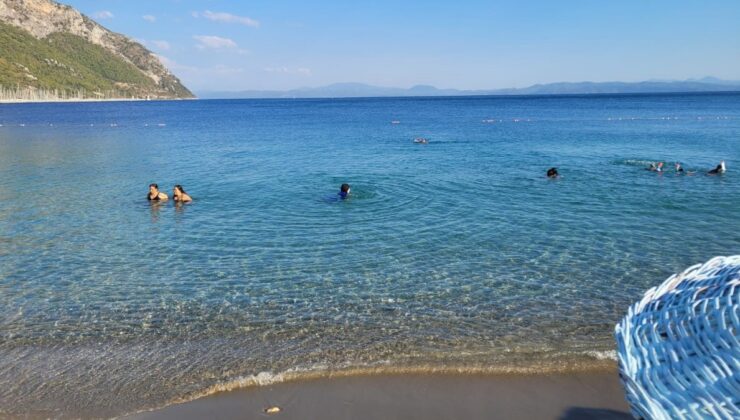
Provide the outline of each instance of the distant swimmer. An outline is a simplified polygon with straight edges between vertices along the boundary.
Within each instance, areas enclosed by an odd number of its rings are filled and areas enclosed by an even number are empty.
[[[341,199],[347,199],[349,196],[351,191],[350,186],[349,184],[343,183],[340,188],[340,192],[338,194]]]
[[[182,186],[178,184],[174,186],[173,191],[173,197],[174,201],[183,203],[192,201],[192,199],[184,190]]]
[[[662,170],[664,163],[662,162],[660,162],[656,165],[655,163],[651,163],[647,170],[655,172],[663,172],[663,168]]]
[[[557,168],[553,167],[547,170],[547,177],[550,178],[558,178],[559,176],[559,172],[558,174]]]
[[[146,198],[150,201],[164,201],[168,200],[168,196],[164,193],[159,191],[157,183],[153,183],[149,185],[149,192]]]
[[[725,161],[723,160],[716,167],[708,172],[709,175],[717,175],[725,173],[726,171]]]
[[[428,139],[420,137],[415,139],[414,138],[414,143],[419,144],[428,144]]]
[[[683,167],[682,167],[680,163],[676,162],[675,165],[675,172],[678,173],[683,173],[685,172]]]

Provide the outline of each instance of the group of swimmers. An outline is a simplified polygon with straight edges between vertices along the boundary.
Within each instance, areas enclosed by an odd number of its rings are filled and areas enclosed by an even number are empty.
[[[147,201],[165,201],[169,199],[168,195],[160,191],[156,183],[149,184],[149,192],[147,196]],[[191,202],[192,198],[186,193],[182,186],[178,184],[173,187],[173,200],[177,202]],[[341,200],[348,199],[351,192],[350,184],[342,183],[338,195]],[[718,175],[726,172],[726,167],[724,159],[715,168],[708,171],[707,175]],[[663,168],[664,164],[662,161],[658,163],[651,163],[647,170],[655,172],[664,172]],[[546,176],[552,179],[561,177],[556,167],[551,167],[546,171]],[[678,174],[686,173],[687,174],[692,174],[696,172],[688,172],[684,170],[680,163],[675,163],[675,172]]]
[[[157,183],[153,183],[149,185],[149,192],[147,195],[147,200],[151,202],[158,202],[167,201],[170,197],[165,193],[160,191]],[[182,186],[178,184],[173,187],[173,200],[176,202],[191,202],[192,198],[185,191]]]
[[[147,200],[151,202],[159,202],[166,201],[170,198],[167,194],[159,190],[158,184],[153,183],[149,185],[149,192],[147,195]],[[173,200],[176,202],[192,202],[192,197],[186,193],[182,185],[177,184],[173,188]],[[340,187],[338,195],[342,200],[349,198],[351,192],[351,188],[349,184],[343,183]]]
[[[724,159],[713,169],[710,170],[706,173],[709,175],[718,175],[722,174],[726,172],[726,167]],[[651,163],[647,170],[654,172],[666,172],[663,168],[664,164],[663,161],[658,163]],[[680,163],[675,163],[675,174],[683,174],[692,175],[697,172],[690,172],[684,170]],[[560,175],[555,167],[552,167],[547,170],[546,176],[549,178],[559,178]]]
[[[726,167],[724,159],[716,167],[712,169],[707,172],[708,175],[717,175],[722,174],[726,172]],[[658,163],[651,163],[650,165],[646,170],[653,172],[657,172],[661,173],[666,171],[663,169],[664,163],[660,162]],[[677,162],[675,165],[675,174],[683,174],[692,175],[697,172],[685,171],[681,164]]]

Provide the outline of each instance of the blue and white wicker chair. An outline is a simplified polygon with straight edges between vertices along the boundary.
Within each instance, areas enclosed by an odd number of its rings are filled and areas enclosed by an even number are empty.
[[[647,291],[642,299],[630,307],[627,314],[615,328],[620,374],[633,415],[638,418],[655,419],[686,419],[705,418],[740,419],[740,256],[714,258],[703,265],[696,265],[670,277],[661,285]]]

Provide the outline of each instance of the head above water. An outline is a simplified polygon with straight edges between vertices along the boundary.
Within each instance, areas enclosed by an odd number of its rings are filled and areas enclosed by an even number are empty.
[[[552,178],[556,177],[559,175],[557,169],[558,168],[553,167],[547,170],[547,177]]]
[[[708,172],[708,173],[713,175],[718,174],[722,174],[726,172],[726,170],[725,161],[723,160],[713,169]]]
[[[158,186],[156,183],[153,183],[149,184],[149,191],[152,193],[158,192],[159,190]]]
[[[340,192],[337,194],[339,195],[341,199],[347,199],[350,193],[350,185],[345,183],[343,184],[342,184],[340,188]]]
[[[178,184],[174,186],[173,191],[177,193],[186,194],[185,190],[183,189],[182,185]]]

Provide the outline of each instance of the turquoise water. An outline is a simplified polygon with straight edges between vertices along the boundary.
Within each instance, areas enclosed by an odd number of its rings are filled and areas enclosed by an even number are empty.
[[[343,369],[400,368],[522,369],[545,366],[580,368],[611,355],[613,327],[633,301],[674,272],[717,255],[740,254],[740,94],[569,97],[199,101],[0,105],[0,414],[116,415],[159,406],[226,387],[281,379],[280,373],[307,374]],[[729,171],[723,176],[656,174],[644,170],[650,161],[681,162],[689,170],[707,171],[724,158]],[[151,205],[144,199],[151,181],[170,194],[173,184],[182,184],[196,201],[188,205]],[[335,200],[342,182],[353,185],[350,200]],[[549,166],[557,166],[563,178],[550,181],[543,176]],[[428,145],[413,144],[415,137],[428,137]]]

